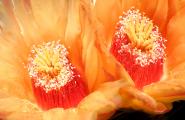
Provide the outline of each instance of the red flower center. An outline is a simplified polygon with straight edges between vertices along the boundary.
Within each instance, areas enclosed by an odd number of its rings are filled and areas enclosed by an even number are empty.
[[[151,20],[140,13],[139,14],[139,10],[129,10],[129,11],[122,16],[121,16],[119,21],[117,24],[115,33],[110,51],[116,58],[125,68],[128,72],[135,83],[135,85],[138,89],[142,89],[144,86],[160,80],[163,74],[163,65],[165,57],[165,46],[164,44],[166,40],[161,37],[161,35],[158,30],[157,26],[154,26],[152,21]]]
[[[87,95],[87,91],[86,86],[83,80],[83,78],[78,71],[70,62],[67,57],[68,53],[66,48],[61,43],[60,45],[58,40],[58,42],[53,41],[53,42],[44,43],[44,44],[36,46],[33,46],[32,52],[29,57],[28,71],[32,81],[33,88],[36,99],[39,105],[45,110],[56,107],[60,107],[65,108],[74,107]]]

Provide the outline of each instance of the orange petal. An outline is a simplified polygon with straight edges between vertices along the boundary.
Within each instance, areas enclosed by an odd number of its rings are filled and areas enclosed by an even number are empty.
[[[114,31],[117,20],[118,22],[119,16],[120,15],[121,15],[123,11],[121,9],[121,3],[120,1],[110,0],[109,1],[105,0],[96,0],[95,8],[95,12],[97,15],[97,19],[102,23],[105,28],[106,32],[105,33],[106,37],[111,37],[112,39],[112,35]]]
[[[27,100],[23,99],[21,99],[13,97],[10,96],[5,94],[4,92],[4,95],[2,91],[0,94],[1,95],[0,102],[0,119],[9,119],[8,117],[16,113],[22,112],[29,113],[39,111],[41,110],[34,104]]]
[[[154,22],[159,28],[162,33],[164,29],[166,24],[167,19],[168,7],[168,0],[154,0],[150,1],[146,0],[139,0],[141,1],[137,0],[138,1],[134,0],[130,0],[130,2],[129,0],[126,8],[125,6],[123,6],[123,10],[125,10],[124,8],[130,9],[128,7],[135,7],[136,9],[140,9],[140,11],[146,13],[147,16],[154,21]],[[127,3],[127,0],[122,0],[122,2],[123,4]]]
[[[2,33],[7,32],[14,31],[14,32],[16,35],[19,31],[20,33],[19,29],[18,24],[17,24],[13,15],[11,11],[10,6],[7,1],[1,1],[0,4],[0,14],[1,18],[0,20],[1,32],[4,32]]]
[[[164,31],[166,26],[168,11],[168,0],[154,0],[150,1],[146,0],[142,0],[137,2],[135,0],[134,2],[136,6],[135,6],[136,8],[139,7],[137,8],[141,10],[139,11],[146,13],[147,16],[152,19],[157,26],[158,26],[160,31],[164,33],[166,32]]]
[[[82,61],[84,65],[84,71],[86,79],[87,77],[87,82],[89,90],[91,91],[97,87],[100,82],[101,84],[104,80],[105,82],[104,74],[100,74],[102,70],[101,60],[99,51],[96,47],[95,45],[96,35],[94,33],[95,30],[91,28],[92,26],[93,25],[88,22],[90,21],[85,20],[84,23],[84,29],[82,39]],[[101,81],[101,82],[99,81],[99,83],[97,83],[98,80],[102,80]],[[101,77],[103,79],[98,79]]]
[[[96,87],[95,84],[98,78],[98,74],[100,71],[101,70],[96,68],[100,68],[100,59],[98,54],[98,50],[93,46],[94,44],[92,43],[90,44],[89,45],[87,51],[86,49],[85,64],[85,74],[88,81],[88,84],[87,82],[90,91]],[[104,81],[103,79],[102,81]]]
[[[22,98],[26,98],[30,100],[33,100],[33,96],[32,93],[30,78],[29,80],[28,74],[26,74],[27,69],[24,69],[24,64],[23,64],[25,57],[27,57],[28,56],[24,54],[20,54],[26,52],[26,49],[20,49],[25,47],[22,46],[23,43],[21,43],[15,39],[19,39],[14,36],[7,36],[3,35],[4,38],[0,38],[1,41],[0,46],[1,46],[0,51],[1,58],[0,59],[0,66],[1,64],[0,73],[0,77],[1,75],[0,82],[3,84],[0,84],[0,89],[8,94],[18,97]],[[17,45],[20,48],[15,49]],[[13,38],[16,41],[12,41]],[[13,89],[16,87],[18,89]],[[22,51],[25,50],[24,52]],[[23,52],[20,52],[21,51]],[[25,81],[26,80],[28,81]]]
[[[40,33],[38,28],[39,27],[35,25],[35,22],[32,15],[29,13],[30,11],[27,6],[23,0],[19,1],[19,2],[15,0],[8,2],[11,7],[12,13],[19,27],[20,31],[19,31],[20,33],[19,34],[23,36],[23,37],[28,40],[25,40],[25,41],[27,45],[30,44],[30,46],[34,42],[40,37],[39,34]]]
[[[157,5],[154,13],[152,17],[152,19],[157,26],[158,26],[160,31],[164,34],[166,32],[164,31],[166,28],[165,29],[167,20],[168,15],[167,17],[168,13],[168,0],[161,0],[163,1],[159,0],[157,1]]]
[[[114,110],[120,107],[122,100],[121,96],[119,95],[119,91],[120,87],[124,85],[124,82],[121,80],[118,81],[105,83],[100,86],[96,91],[92,93],[83,100],[82,101],[79,105],[79,108],[95,111],[103,120],[102,115],[105,117],[110,116],[113,111],[114,113]]]
[[[13,120],[34,120],[32,119],[37,120],[64,120],[62,119],[71,120],[89,120],[96,120],[97,116],[94,112],[83,109],[73,108],[65,110],[61,108],[52,109],[47,111],[40,111],[36,110],[30,111],[26,111],[26,108],[25,108],[21,111],[16,110],[18,111],[14,111],[16,112],[10,110],[9,109],[10,113],[4,114],[1,113],[0,118],[4,119]],[[29,106],[22,105],[22,107],[27,107]],[[19,106],[21,106],[20,104]]]
[[[169,13],[168,17],[170,20],[170,18],[174,16],[172,15],[175,15],[179,10],[185,6],[185,0],[169,0]]]
[[[53,36],[54,38],[52,39],[57,39],[57,37],[62,37],[63,40],[64,38],[64,34],[66,26],[67,12],[67,8],[68,4],[67,1],[61,0],[55,1],[34,0],[29,0],[31,1],[27,1],[27,2],[32,10],[33,11],[30,11],[29,15],[32,15],[34,20],[35,20],[35,24],[40,30],[39,32],[43,33],[47,36],[43,39],[51,39],[47,37],[49,36]],[[62,14],[61,12],[62,10]]]
[[[171,69],[175,67],[177,65],[181,63],[185,60],[185,55],[184,57],[185,51],[184,52],[185,46],[185,44],[184,46],[185,42],[184,43],[185,35],[185,27],[184,29],[183,25],[185,22],[185,13],[184,15],[185,8],[182,9],[175,14],[177,15],[173,16],[173,17],[169,22],[167,29],[167,56],[168,68]]]
[[[57,109],[53,109],[42,113],[43,119],[44,120],[54,120],[52,119],[59,120],[75,120],[73,119],[80,120],[84,120],[88,119],[91,120],[95,120],[96,118],[96,114],[93,113],[93,112],[86,110],[78,108],[73,108],[65,110],[60,108],[55,108]]]
[[[84,65],[85,71],[85,75],[87,79],[87,83],[90,91],[94,90],[100,86],[103,82],[116,80],[120,78],[120,73],[121,65],[118,65],[117,61],[115,60],[113,56],[110,55],[105,44],[106,39],[102,30],[101,26],[97,21],[97,20],[94,15],[90,10],[89,13],[89,14],[93,15],[89,17],[90,19],[90,21],[87,20],[89,19],[85,19],[83,23],[84,23],[83,27],[82,40],[82,60]]]
[[[79,69],[83,69],[82,67],[83,65],[82,60],[83,52],[82,54],[83,44],[83,35],[86,35],[86,31],[87,31],[92,28],[91,27],[87,29],[84,28],[85,25],[85,27],[87,26],[88,28],[91,20],[90,16],[91,12],[90,6],[90,2],[82,0],[78,1],[75,1],[71,0],[67,2],[68,4],[67,19],[65,33],[64,43],[69,50],[69,56],[71,60],[72,63],[76,65]],[[88,38],[86,39],[91,39],[92,38]],[[86,46],[85,49],[86,50],[87,50]],[[88,41],[87,44],[89,44]],[[92,40],[88,40],[90,41]]]

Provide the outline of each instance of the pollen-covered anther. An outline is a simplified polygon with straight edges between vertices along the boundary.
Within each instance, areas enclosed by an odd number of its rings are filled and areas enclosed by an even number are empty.
[[[115,33],[110,51],[116,58],[119,62],[123,64],[123,65],[130,75],[134,81],[137,88],[141,89],[146,85],[150,84],[153,82],[160,80],[161,77],[163,72],[163,65],[165,58],[165,41],[166,41],[161,35],[159,32],[158,27],[154,25],[152,21],[143,14],[140,13],[139,10],[138,10],[133,9],[129,10],[121,16],[117,24]]]
[[[87,92],[86,86],[84,82],[82,77],[76,68],[72,65],[68,59],[68,52],[64,45],[63,45],[59,43],[60,41],[54,41],[50,42],[35,46],[36,45],[34,45],[31,51],[31,53],[28,60],[28,70],[30,77],[32,80],[33,88],[36,99],[38,103],[43,109],[47,109],[55,107],[61,107],[66,108],[73,107],[77,105],[81,99],[86,96]]]
[[[47,92],[53,89],[60,89],[60,87],[65,85],[68,82],[74,77],[73,75],[72,66],[69,62],[67,56],[68,53],[66,48],[58,42],[53,41],[51,42],[45,43],[42,45],[37,46],[33,46],[32,53],[30,56],[28,67],[29,73],[31,77],[37,80],[35,84],[43,86]]]
[[[136,20],[129,19],[128,22],[127,26],[126,27],[126,33],[128,36],[130,40],[131,44],[133,48],[135,47],[142,50],[148,50],[152,49],[153,41],[154,43],[154,37],[153,39],[150,35],[152,31],[153,27],[153,25],[152,21],[148,21],[148,19],[144,18],[141,20],[138,19],[140,18],[136,18]]]

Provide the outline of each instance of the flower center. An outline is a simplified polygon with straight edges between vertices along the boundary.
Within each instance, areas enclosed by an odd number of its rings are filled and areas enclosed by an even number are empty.
[[[85,82],[84,84],[84,79],[78,71],[77,68],[72,65],[68,59],[67,54],[68,56],[68,52],[64,45],[60,44],[59,41],[53,41],[51,42],[45,43],[36,46],[34,45],[28,60],[28,70],[32,83],[34,94],[39,106],[45,110],[49,110],[48,109],[57,107],[68,108],[77,106],[80,101],[87,95],[88,91]]]
[[[33,46],[32,53],[30,56],[28,68],[30,76],[35,79],[37,80],[35,84],[37,86],[41,85],[42,86],[44,87],[46,91],[52,90],[54,87],[54,89],[58,89],[62,86],[63,86],[73,78],[73,73],[72,69],[73,69],[67,58],[68,53],[66,48],[58,42],[52,41],[54,42],[43,43],[45,44],[37,46]]]
[[[161,37],[161,35],[158,30],[158,27],[153,24],[152,20],[149,19],[139,12],[139,10],[134,10],[132,9],[127,11],[124,15],[120,17],[119,21],[117,24],[115,33],[110,51],[116,57],[119,62],[121,62],[130,75],[134,81],[137,88],[141,89],[146,85],[150,84],[153,82],[160,80],[161,77],[163,72],[163,65],[165,57],[165,44],[164,44],[166,40]]]
[[[128,17],[123,18],[121,22],[123,23],[124,28],[125,32],[128,36],[131,44],[134,49],[135,47],[144,51],[152,49],[154,40],[158,39],[156,35],[154,34],[152,30],[153,30],[153,25],[152,21],[145,17],[140,15],[139,11],[128,11],[127,16]]]

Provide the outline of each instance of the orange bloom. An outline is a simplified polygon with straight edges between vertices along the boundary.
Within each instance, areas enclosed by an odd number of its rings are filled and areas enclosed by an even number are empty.
[[[95,11],[97,18],[102,26],[101,28],[105,36],[106,45],[105,43],[107,51],[111,50],[110,51],[117,60],[117,61],[121,63],[130,76],[130,81],[133,81],[133,83],[127,86],[122,87],[119,91],[123,98],[122,103],[122,107],[131,107],[134,109],[141,109],[148,112],[155,113],[162,113],[168,111],[171,107],[171,102],[185,98],[184,91],[185,93],[184,78],[184,66],[183,68],[184,60],[183,40],[184,32],[183,24],[185,21],[184,16],[185,6],[185,2],[176,0],[162,0],[164,1],[156,0],[152,1],[142,0],[134,1],[136,0],[127,0],[116,1],[112,0],[108,1],[102,0],[96,0]],[[158,26],[160,35],[158,37],[151,35],[156,33],[155,25]],[[155,48],[156,42],[163,46],[163,42],[166,47],[166,49],[162,47]],[[162,52],[164,49],[167,57],[163,64],[163,62],[156,62],[165,59]],[[159,41],[160,37],[162,39],[166,38],[167,42],[165,44],[163,39],[162,45]],[[154,49],[160,49],[157,56]],[[137,10],[145,14],[140,16]],[[143,55],[140,58],[136,57],[141,55],[139,54]],[[159,57],[159,52],[163,56]],[[133,6],[136,10],[132,10]],[[148,33],[150,33],[150,37],[148,37]],[[125,13],[122,17],[123,11]],[[142,32],[140,28],[144,30]],[[138,65],[139,62],[142,65]],[[144,36],[142,36],[144,31]],[[144,24],[144,27],[141,26]],[[139,35],[139,38],[136,36]],[[150,41],[147,43],[146,41]],[[150,52],[154,52],[151,54]]]
[[[172,101],[184,98],[184,82],[183,77],[184,73],[183,60],[183,41],[184,29],[181,25],[185,22],[184,13],[184,2],[178,2],[178,0],[170,1],[165,0],[163,1],[157,0],[153,1],[141,0],[142,1],[126,0],[119,1],[111,0],[96,0],[94,4],[87,0],[2,0],[0,3],[0,26],[1,30],[0,43],[0,83],[0,119],[43,120],[59,120],[63,119],[72,120],[76,119],[83,120],[87,120],[106,119],[117,109],[121,107],[131,107],[135,109],[141,109],[149,112],[158,113],[162,113],[170,109]],[[133,6],[143,12],[159,27],[159,31],[162,32],[162,36],[168,39],[166,53],[165,70],[162,77],[164,79],[149,85],[144,86],[140,89],[136,88],[135,84],[125,68],[114,57],[109,51],[115,30],[116,24],[120,15],[121,15]]]
[[[71,120],[76,119],[83,120],[90,119],[90,120],[107,117],[106,113],[110,113],[117,108],[121,98],[119,97],[118,90],[123,85],[123,81],[111,81],[120,77],[116,71],[119,67],[110,59],[99,50],[95,38],[98,37],[96,32],[95,19],[92,15],[92,10],[90,1],[80,0],[51,0],[4,0],[0,2],[0,23],[1,27],[0,48],[0,66],[1,64],[0,73],[1,76],[0,81],[0,119],[13,119],[50,120],[56,120],[67,119]],[[108,67],[113,68],[109,70],[106,68]]]

